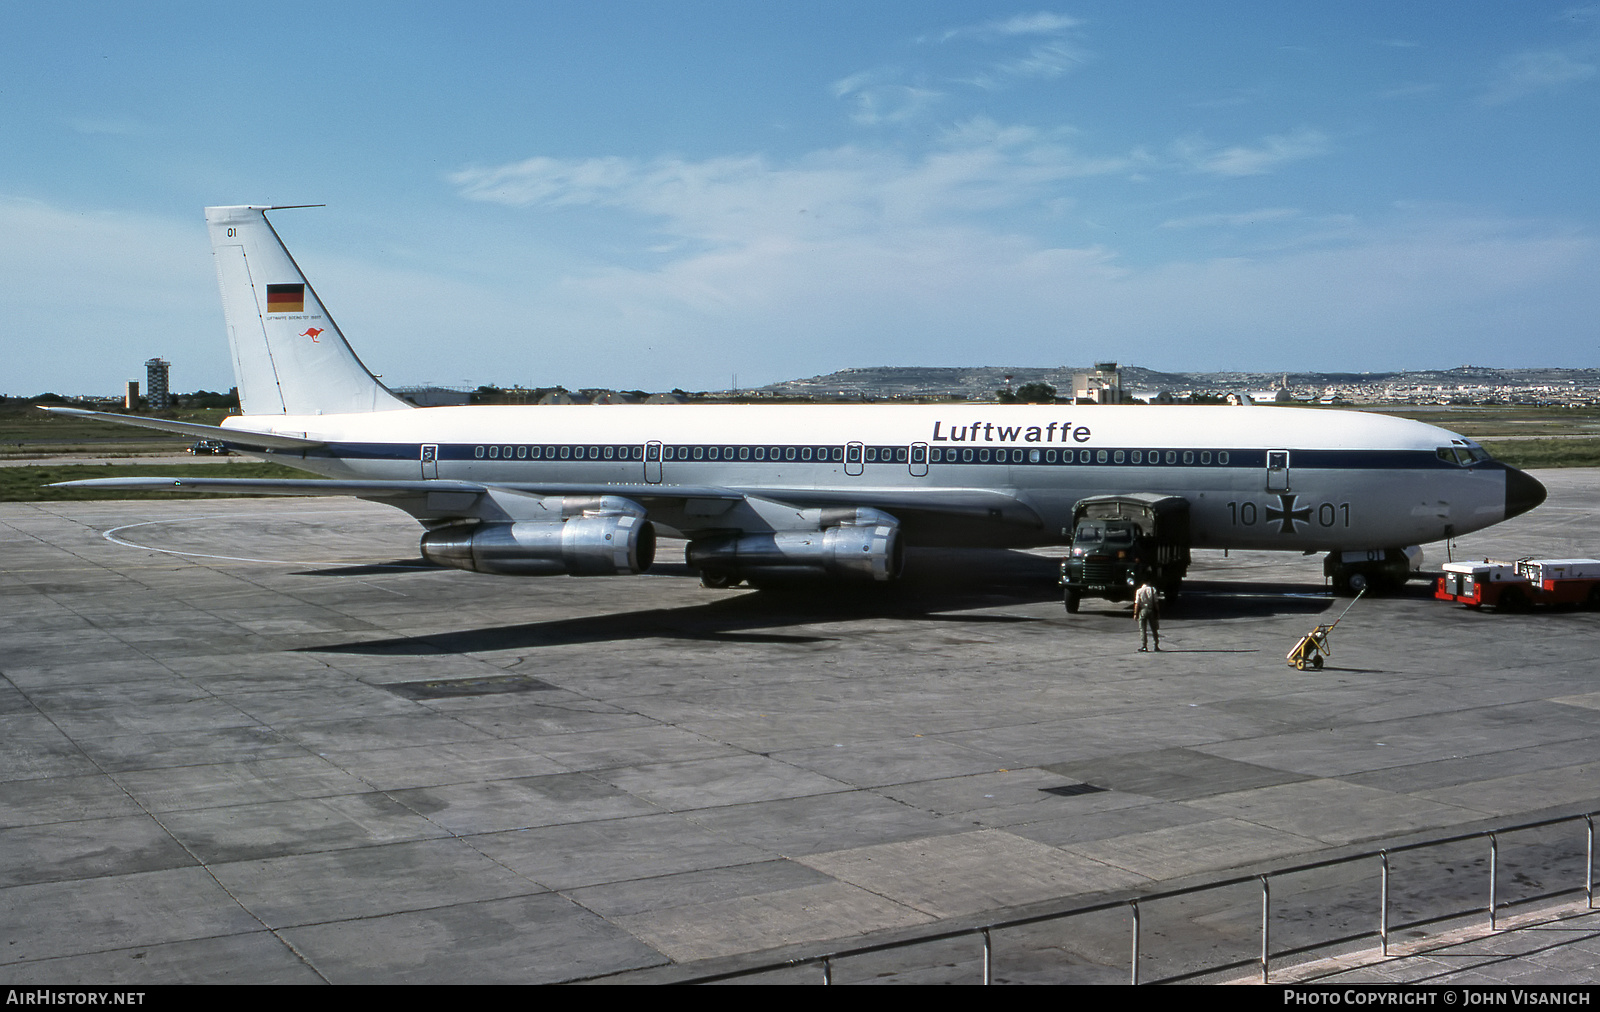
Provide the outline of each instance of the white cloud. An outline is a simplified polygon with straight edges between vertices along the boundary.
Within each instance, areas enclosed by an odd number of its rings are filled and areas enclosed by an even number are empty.
[[[834,97],[847,100],[855,107],[850,119],[862,125],[875,125],[904,122],[918,116],[941,97],[941,93],[933,89],[910,86],[887,80],[894,72],[887,70],[859,72],[835,83],[832,89]]]
[[[1266,174],[1287,163],[1323,155],[1329,150],[1329,140],[1322,132],[1310,129],[1302,129],[1292,134],[1266,136],[1255,146],[1236,146],[1218,149],[1199,138],[1187,138],[1173,146],[1174,155],[1194,171],[1227,177],[1249,176]]]
[[[1258,210],[1236,213],[1218,213],[1198,215],[1168,220],[1161,224],[1162,228],[1176,229],[1221,227],[1234,228],[1287,220],[1297,218],[1300,213],[1296,208],[1264,208]]]
[[[454,178],[463,196],[533,208],[570,206],[574,200],[637,214],[678,244],[653,265],[574,271],[540,295],[543,325],[582,335],[577,347],[563,343],[554,354],[575,365],[586,347],[609,349],[609,363],[650,362],[649,373],[573,376],[576,381],[659,386],[665,361],[674,386],[716,386],[733,369],[749,384],[871,364],[1078,363],[1106,356],[1167,368],[1389,368],[1436,365],[1439,347],[1457,358],[1512,364],[1572,363],[1571,339],[1600,308],[1600,296],[1586,280],[1600,265],[1592,240],[1535,223],[1470,220],[1452,208],[1397,208],[1384,224],[1309,219],[1287,206],[1190,216],[1166,221],[1168,231],[1273,224],[1296,232],[1248,255],[1195,260],[1177,240],[1127,261],[1111,245],[1060,240],[1045,225],[1049,206],[1072,203],[1072,179],[1129,169],[1139,158],[1093,160],[1037,129],[974,120],[946,133],[942,147],[917,160],[853,147],[819,152],[782,166],[756,156],[706,160],[602,161],[600,166],[540,159],[500,168],[463,171]],[[1257,149],[1201,150],[1189,164],[1259,168],[1322,148],[1321,135],[1266,139]],[[572,181],[608,179],[605,188]]]
[[[961,38],[993,39],[1037,35],[1058,35],[1082,26],[1082,20],[1050,12],[1017,15],[1003,20],[994,20],[978,24],[949,29],[939,35],[938,41],[943,42]]]
[[[465,169],[450,177],[464,197],[516,206],[589,206],[618,208],[659,219],[670,232],[703,242],[733,245],[784,236],[800,241],[816,241],[839,235],[938,224],[963,214],[1024,206],[1053,195],[1052,188],[1067,180],[1122,171],[1136,163],[1133,157],[1094,157],[1081,154],[1054,135],[1026,127],[1008,127],[977,118],[945,131],[939,147],[918,159],[852,147],[815,152],[789,165],[775,165],[760,156],[725,157],[696,162],[679,159],[640,160],[609,158],[564,160],[539,157],[501,167]]]
[[[1560,50],[1518,52],[1502,61],[1481,100],[1484,105],[1501,105],[1540,93],[1555,93],[1594,77],[1597,72],[1596,64],[1576,58]]]

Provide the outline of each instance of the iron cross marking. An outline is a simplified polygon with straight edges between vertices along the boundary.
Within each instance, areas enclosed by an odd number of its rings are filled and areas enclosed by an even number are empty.
[[[1280,533],[1292,535],[1297,533],[1296,522],[1304,522],[1310,525],[1311,507],[1294,508],[1298,495],[1290,493],[1279,493],[1281,508],[1267,506],[1265,511],[1268,522],[1276,520],[1281,522]]]

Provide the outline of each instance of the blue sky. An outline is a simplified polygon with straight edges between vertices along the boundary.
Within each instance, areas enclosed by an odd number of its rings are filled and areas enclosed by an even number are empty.
[[[949,2],[583,3],[336,4],[9,4],[0,49],[0,392],[113,392],[153,354],[171,359],[176,390],[232,386],[201,207],[229,203],[328,204],[322,209],[278,212],[275,222],[364,360],[388,382],[722,389],[869,365],[1076,365],[1107,358],[1159,369],[1343,370],[1600,364],[1600,8],[1558,3],[1081,2],[1047,6]]]

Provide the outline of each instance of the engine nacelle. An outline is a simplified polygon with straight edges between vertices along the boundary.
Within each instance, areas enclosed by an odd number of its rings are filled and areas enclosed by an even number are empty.
[[[716,536],[693,541],[687,546],[686,557],[689,565],[702,571],[742,579],[759,579],[763,577],[830,577],[883,582],[897,578],[903,563],[898,527],[890,523],[859,526],[838,526],[812,531]]]
[[[483,573],[532,576],[557,575],[591,576],[636,574],[647,570],[654,561],[656,539],[653,523],[633,514],[577,515],[564,521],[469,524],[453,524],[427,532],[421,539],[421,554],[434,563]]]

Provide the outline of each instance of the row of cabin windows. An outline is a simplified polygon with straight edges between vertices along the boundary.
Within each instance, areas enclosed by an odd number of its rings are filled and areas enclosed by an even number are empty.
[[[915,463],[961,463],[1165,465],[1228,465],[1229,451],[1193,450],[1088,449],[958,448],[886,446],[852,446],[734,446],[670,445],[662,447],[662,459],[669,461],[753,461],[844,462],[847,456],[852,463],[906,463],[909,459]],[[644,447],[623,445],[479,445],[473,453],[478,459],[637,461],[645,459]]]
[[[499,459],[564,460],[608,460],[637,461],[643,459],[643,448],[639,446],[615,445],[594,446],[574,445],[497,445],[483,446],[475,446],[474,456],[478,458]]]
[[[1040,464],[1092,464],[1175,465],[1181,463],[1185,465],[1228,465],[1230,458],[1229,451],[1191,450],[1107,450],[1006,449],[969,448],[934,448],[930,450],[931,462],[1025,463]]]

